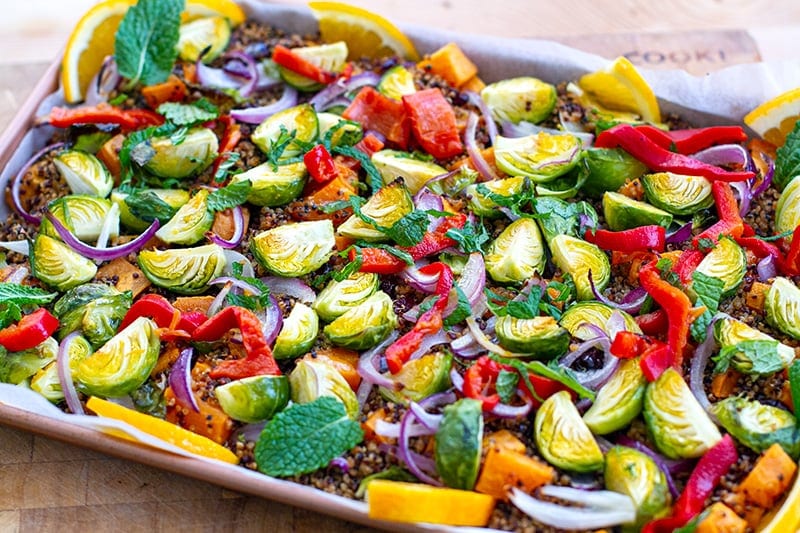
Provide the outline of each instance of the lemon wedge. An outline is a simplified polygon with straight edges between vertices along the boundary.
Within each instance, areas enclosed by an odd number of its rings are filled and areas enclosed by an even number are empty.
[[[800,88],[796,88],[780,95],[762,104],[753,110],[744,117],[744,123],[769,142],[777,146],[781,146],[785,143],[786,137],[792,130],[800,117]]]
[[[661,123],[661,116],[658,102],[652,89],[635,67],[627,58],[620,56],[612,64],[604,69],[584,75],[578,82],[579,87],[592,99],[604,107],[612,110],[636,113],[646,122]]]

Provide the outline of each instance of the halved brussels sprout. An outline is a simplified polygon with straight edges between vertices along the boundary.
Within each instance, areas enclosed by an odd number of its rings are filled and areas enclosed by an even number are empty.
[[[555,134],[540,132],[532,135],[516,138],[496,137],[495,148],[495,159],[497,167],[511,176],[527,176],[537,183],[548,182],[570,171],[577,163],[580,157],[582,146],[581,140],[573,135]]]
[[[352,146],[361,140],[363,136],[363,131],[360,123],[343,119],[340,115],[328,112],[321,112],[317,114],[319,126],[319,138],[324,139],[327,134],[332,131],[330,141],[331,147],[342,146]]]
[[[490,108],[493,119],[500,123],[507,121],[515,124],[524,121],[535,123],[541,122],[550,115],[556,104],[556,87],[533,77],[516,77],[518,78],[507,79],[490,84],[483,88],[480,94],[486,105]]]
[[[380,173],[385,183],[390,183],[401,177],[409,191],[412,195],[417,193],[422,186],[432,178],[447,173],[446,169],[432,162],[416,159],[411,153],[394,150],[382,150],[372,154],[371,161]]]
[[[486,269],[492,279],[500,283],[521,283],[538,273],[543,273],[546,263],[546,253],[541,233],[536,222],[532,218],[522,217],[508,225],[492,243],[488,249],[485,257]]]
[[[251,140],[264,154],[271,154],[278,146],[283,146],[279,161],[296,157],[302,153],[304,144],[311,143],[318,138],[319,126],[317,115],[312,105],[306,103],[286,109],[272,115],[259,124],[251,135]]]
[[[296,403],[309,403],[323,396],[333,397],[342,403],[348,416],[353,419],[357,419],[359,411],[359,404],[355,393],[343,376],[336,368],[322,360],[316,360],[308,358],[299,360],[289,376],[289,383],[292,401]]]
[[[435,436],[435,442],[434,455],[437,471],[447,487],[464,490],[472,490],[476,482],[480,466],[484,423],[482,412],[481,401],[469,398],[462,398],[444,408],[443,417]]]
[[[450,374],[453,357],[448,351],[437,353],[431,353],[405,363],[401,371],[393,376],[392,380],[396,385],[396,389],[391,389],[384,387],[379,387],[379,391],[382,396],[392,402],[404,405],[409,400],[417,402],[433,394],[447,389],[451,385]]]
[[[287,224],[259,233],[251,240],[250,248],[258,262],[265,268],[274,274],[287,277],[298,277],[312,272],[325,264],[333,253],[335,242],[333,226],[331,220],[320,220]]]
[[[356,306],[347,311],[325,327],[323,331],[327,338],[334,344],[340,346],[357,350],[363,350],[371,348],[383,341],[397,325],[397,319],[391,298],[384,292],[378,291]]]
[[[273,207],[287,204],[300,196],[306,183],[308,174],[305,164],[301,162],[291,163],[274,168],[270,162],[265,162],[242,173],[233,175],[231,179],[232,183],[250,180],[252,187],[246,200],[255,205]]]
[[[609,191],[604,194],[602,200],[604,214],[609,230],[620,231],[646,225],[661,225],[667,228],[671,223],[673,218],[672,214],[644,202],[638,201],[621,194]]]
[[[214,394],[224,412],[235,420],[247,423],[254,423],[269,419],[286,406],[289,400],[289,381],[286,376],[262,375],[257,375],[233,381],[215,388]]]
[[[690,215],[712,206],[714,202],[712,191],[711,182],[702,176],[682,175],[669,172],[662,172],[644,175],[641,180],[646,197],[652,205],[675,215]]]
[[[636,506],[637,512],[636,522],[626,527],[637,530],[652,519],[666,515],[670,509],[671,503],[671,497],[665,475],[653,459],[638,450],[621,446],[614,446],[606,454],[604,474],[605,485],[607,489],[629,496]]]
[[[591,148],[584,151],[583,160],[588,170],[588,176],[581,189],[584,193],[592,197],[599,198],[607,191],[616,191],[628,181],[639,177],[647,171],[647,167],[623,150],[618,148]]]
[[[144,383],[157,362],[161,346],[155,322],[145,317],[139,317],[124,329],[118,333],[99,349],[78,363],[74,378],[81,390],[88,394],[106,397],[119,397],[130,393]]]
[[[568,331],[559,325],[552,316],[541,316],[525,319],[521,319],[507,315],[498,318],[496,323],[495,330],[500,345],[509,350],[525,354],[530,354],[537,359],[549,360],[565,354],[569,347],[570,335]]]
[[[479,179],[479,173],[464,163],[458,167],[457,172],[450,176],[433,182],[427,185],[428,189],[437,194],[454,197],[469,186],[473,184]]]
[[[221,275],[226,263],[226,258],[221,247],[215,244],[210,244],[197,247],[181,249],[153,250],[142,250],[138,256],[138,263],[147,278],[155,285],[180,294],[199,294],[207,290],[209,281]]]
[[[394,100],[401,100],[403,96],[415,93],[416,91],[413,74],[402,65],[396,65],[385,72],[382,76],[377,88],[378,92]]]
[[[776,350],[776,358],[775,371],[788,367],[795,358],[795,352],[793,348],[777,341],[769,335],[738,320],[730,317],[724,317],[715,321],[713,330],[715,339],[722,350],[736,347],[747,341],[772,341],[777,343]],[[743,350],[735,352],[730,360],[730,364],[735,370],[747,374],[754,374],[754,365],[748,353]]]
[[[113,178],[101,161],[95,155],[76,150],[67,150],[55,157],[53,161],[59,172],[67,183],[72,193],[76,195],[90,195],[104,198],[109,195],[113,187]]]
[[[604,462],[603,454],[591,432],[584,422],[567,391],[560,391],[545,400],[536,413],[534,424],[534,437],[538,451],[547,461],[556,467],[575,472],[594,472],[602,469]]]
[[[785,188],[781,194],[776,207],[775,218],[775,229],[776,233],[793,232],[800,223],[800,179],[793,179]],[[793,236],[790,235],[785,239],[790,242]]]
[[[524,191],[528,179],[522,176],[514,177],[489,181],[480,183],[476,183],[469,185],[464,189],[464,193],[468,200],[471,210],[477,215],[492,218],[496,218],[502,216],[502,212],[498,210],[499,205],[486,196],[481,193],[479,189],[484,187],[492,193],[505,197],[509,197]]]
[[[768,323],[783,333],[800,341],[800,289],[789,279],[782,277],[776,277],[767,293],[765,304],[766,318]]]
[[[109,200],[95,196],[83,195],[69,195],[53,201],[48,205],[48,210],[72,232],[76,237],[85,242],[91,242],[96,241],[100,234],[103,224],[111,209],[112,204]],[[59,238],[58,234],[49,219],[43,218],[39,227],[39,232],[55,238]],[[116,220],[112,225],[109,236],[114,237],[119,236],[119,215],[117,215]]]
[[[595,435],[605,435],[621,429],[626,426],[641,413],[644,395],[647,382],[641,369],[638,359],[628,359],[622,361],[614,374],[599,390],[593,404],[583,416],[583,420]]]
[[[187,203],[182,206],[171,219],[156,232],[156,236],[165,243],[174,244],[191,245],[202,239],[207,231],[211,229],[214,219],[214,213],[208,209],[208,199],[209,191],[201,188]]]
[[[716,427],[697,400],[680,374],[670,367],[655,381],[648,385],[645,393],[643,413],[648,428],[659,451],[671,459],[698,458],[723,438]]]
[[[154,138],[149,141],[149,145],[152,150],[152,157],[143,166],[148,170],[159,177],[168,178],[183,178],[199,174],[207,168],[217,156],[218,150],[218,140],[213,131],[207,128],[197,127],[189,130],[178,145],[174,143],[172,138],[168,136]]]
[[[82,256],[61,241],[43,234],[39,233],[35,239],[31,250],[30,261],[33,275],[42,282],[53,287],[59,291],[63,291],[89,281],[94,277],[97,271],[97,265],[92,261]]]
[[[362,213],[372,219],[382,227],[391,227],[399,220],[414,210],[413,200],[403,181],[398,179],[378,190],[361,208]],[[349,238],[370,241],[380,241],[387,240],[386,234],[353,214],[342,224],[337,229],[337,233]]]
[[[705,257],[697,267],[696,271],[723,281],[723,296],[731,295],[736,291],[742,282],[747,269],[747,256],[743,249],[733,239],[726,237],[721,237],[718,242]]]
[[[341,71],[345,64],[348,54],[348,48],[346,42],[339,41],[334,43],[293,48],[292,52],[324,71],[337,73]],[[280,65],[278,69],[283,80],[288,84],[302,91],[315,91],[321,88],[323,84]]]
[[[129,194],[116,190],[111,193],[110,200],[119,206],[120,221],[123,225],[131,230],[140,232],[146,229],[151,223],[133,214],[125,201]],[[190,200],[190,195],[188,191],[181,189],[147,189],[171,207],[176,210],[186,203]]]
[[[132,297],[130,292],[121,292],[111,286],[100,283],[87,283],[68,290],[54,305],[53,312],[60,322],[57,336],[60,340],[73,331],[80,330],[93,347],[97,348],[109,340],[116,333],[119,326],[132,303]]]
[[[590,271],[596,288],[601,291],[609,284],[611,273],[611,266],[608,258],[604,251],[594,244],[568,235],[558,235],[549,242],[553,262],[563,272],[571,275],[576,287],[578,300],[589,300],[594,298],[593,292],[588,277]]]
[[[18,352],[8,353],[4,349],[0,350],[0,382],[16,385],[23,383],[40,370],[56,360],[58,349],[58,343],[53,337],[49,337],[35,347],[30,349]]]
[[[224,51],[230,39],[231,27],[227,19],[219,16],[200,18],[181,24],[179,31],[179,38],[177,46],[179,56],[183,61],[196,62],[203,51],[207,50],[202,60],[205,63],[210,63]]]
[[[64,399],[64,394],[62,390],[56,361],[52,361],[45,367],[37,372],[30,380],[30,388],[43,396],[50,401],[56,403]],[[74,373],[79,362],[92,353],[92,348],[89,343],[85,338],[78,336],[72,342],[69,348],[68,359],[71,371]],[[58,345],[52,347],[52,350],[57,351]]]
[[[711,411],[718,419],[723,428],[731,434],[739,442],[759,453],[764,451],[777,442],[795,461],[800,455],[800,433],[795,416],[789,410],[740,397],[729,397],[712,405]]]
[[[319,330],[319,320],[315,311],[310,307],[300,302],[296,302],[288,316],[283,322],[282,328],[275,341],[273,349],[273,354],[276,359],[285,359],[298,357],[308,352],[316,340]]]
[[[621,318],[621,322],[624,326],[625,330],[640,334],[642,332],[635,320],[630,314],[597,301],[583,301],[570,306],[562,315],[559,323],[569,331],[572,336],[584,341],[598,336],[585,325],[593,325],[601,329],[608,335],[613,334],[609,325],[612,314],[617,313]]]
[[[377,274],[357,272],[342,281],[331,280],[328,284],[317,296],[313,304],[313,308],[322,319],[327,322],[333,321],[350,309],[357,306],[377,291],[379,286],[379,279]]]

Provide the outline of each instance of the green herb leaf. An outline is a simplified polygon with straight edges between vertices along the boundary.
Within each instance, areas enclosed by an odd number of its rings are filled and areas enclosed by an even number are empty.
[[[218,212],[244,204],[252,188],[252,183],[248,180],[244,180],[231,183],[210,193],[208,197],[207,206],[208,210],[212,212]]]
[[[44,305],[52,301],[59,293],[50,293],[38,288],[14,283],[0,283],[0,303],[7,303],[12,302],[21,305],[35,304],[38,305]]]
[[[168,204],[152,191],[148,190],[139,190],[127,196],[124,201],[128,208],[134,216],[148,222],[158,219],[162,223],[166,223],[173,217],[177,210]]]
[[[539,222],[547,242],[551,241],[556,235],[564,234],[579,238],[583,238],[579,230],[582,226],[581,219],[588,216],[589,226],[597,226],[598,216],[593,207],[585,201],[570,203],[558,198],[544,196],[532,199],[533,215]]]
[[[371,243],[371,247],[385,250],[392,255],[400,259],[408,265],[410,266],[414,265],[414,261],[412,256],[408,253],[404,251],[394,247],[386,244],[376,243]]]
[[[774,181],[777,187],[781,190],[793,179],[800,174],[800,120],[795,125],[793,131],[788,134],[785,144],[777,150],[776,155]]]
[[[800,360],[796,360],[789,366],[788,374],[790,385],[790,389],[793,402],[793,410],[796,418],[800,418]]]
[[[519,382],[519,374],[516,372],[511,372],[503,369],[499,373],[495,385],[498,394],[502,402],[507,404],[511,402],[516,394],[517,386]]]
[[[279,413],[266,424],[256,445],[254,452],[259,471],[271,476],[285,477],[314,471],[324,466],[363,440],[363,431],[358,423],[347,416],[343,404],[333,397],[322,396],[312,402],[303,404],[296,404]]]
[[[735,357],[739,368],[746,367],[748,372],[756,374],[770,374],[783,369],[783,361],[778,353],[779,342],[775,340],[745,340],[731,346],[724,347],[717,356],[711,358],[717,363],[713,372],[718,373],[725,372],[729,367]]]
[[[351,146],[337,146],[332,148],[332,153],[338,154],[350,157],[358,161],[362,169],[367,173],[369,186],[373,194],[379,190],[383,185],[383,179],[380,173],[373,163],[368,155],[360,150]]]
[[[157,112],[161,114],[169,121],[178,126],[191,126],[213,120],[219,117],[219,111],[218,107],[206,99],[202,98],[190,104],[184,104],[176,102],[167,102],[163,103],[158,107]]]
[[[14,302],[0,303],[0,328],[4,328],[18,321],[22,318],[22,310],[20,306]]]
[[[526,366],[521,360],[509,358],[504,358],[496,354],[491,354],[490,352],[489,356],[492,360],[511,367],[515,369],[522,380],[528,392],[532,398],[539,402],[544,400],[537,392],[530,379],[528,368]]]
[[[707,329],[713,320],[713,316],[717,313],[720,300],[723,292],[724,282],[717,278],[710,276],[696,270],[692,276],[693,282],[692,287],[697,296],[698,301],[706,307],[706,311],[690,325],[690,329],[692,336],[696,341],[701,342],[705,340],[707,335]]]
[[[533,286],[524,301],[509,301],[506,307],[507,314],[518,319],[529,319],[539,316],[541,299],[543,291],[541,287]]]
[[[473,313],[468,299],[462,289],[457,284],[453,287],[456,290],[458,298],[456,309],[448,316],[444,319],[443,324],[446,328],[457,324],[468,318]]]
[[[401,218],[390,227],[382,230],[391,239],[399,245],[408,247],[416,245],[422,240],[427,228],[429,222],[427,214],[423,211],[415,210]]]
[[[120,150],[119,156],[123,183],[129,182],[133,176],[132,162],[136,162],[138,166],[143,166],[154,153],[147,141],[155,137],[165,136],[173,134],[177,129],[175,125],[167,123],[160,126],[154,126],[141,130],[130,133],[124,141]]]
[[[342,269],[333,273],[333,279],[337,281],[342,281],[359,271],[363,263],[363,260],[360,246],[352,245],[340,253],[340,256],[345,257],[349,257],[349,252],[351,249],[355,250],[355,256],[354,260],[345,265]]]
[[[404,469],[396,465],[392,465],[386,469],[373,474],[369,475],[362,479],[355,493],[356,498],[363,498],[368,488],[370,482],[377,479],[383,479],[395,481],[414,482],[420,481],[413,475]]]
[[[451,228],[446,232],[446,236],[456,241],[460,250],[468,254],[475,252],[479,252],[483,253],[483,247],[491,238],[482,221],[478,222],[469,221],[461,228]]]
[[[256,312],[260,311],[270,305],[270,289],[264,282],[257,278],[245,276],[243,274],[243,265],[239,262],[233,262],[231,268],[233,277],[250,285],[259,291],[259,294],[237,294],[230,291],[226,297],[227,302],[231,305],[242,307]]]
[[[547,365],[539,361],[526,362],[526,367],[533,373],[553,380],[559,382],[575,392],[582,398],[587,398],[593,401],[596,397],[595,393],[578,382],[574,374],[570,369],[560,366],[556,361],[552,361]]]
[[[93,154],[96,154],[99,150],[112,136],[112,134],[104,132],[95,132],[93,133],[88,133],[79,135],[73,147],[73,149]]]
[[[221,160],[214,175],[214,183],[221,183],[225,181],[238,161],[240,160],[241,156],[238,152],[224,152],[219,156]]]

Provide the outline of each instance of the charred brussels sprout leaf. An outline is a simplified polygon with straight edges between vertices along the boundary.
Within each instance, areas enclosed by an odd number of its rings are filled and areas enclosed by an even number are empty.
[[[561,391],[546,399],[536,413],[534,425],[534,438],[540,454],[551,464],[565,470],[577,472],[594,472],[602,469],[604,461],[602,452],[591,432],[582,419],[568,392]]]
[[[120,292],[113,287],[99,283],[88,283],[69,290],[56,302],[53,312],[60,322],[57,335],[60,340],[73,331],[81,331],[84,337],[96,348],[102,345],[114,336],[121,322],[132,303],[132,297],[130,292]]]
[[[480,401],[468,398],[463,398],[445,407],[442,421],[435,435],[435,458],[437,470],[445,485],[452,488],[467,490],[472,490],[477,479],[480,462],[484,423]]]
[[[585,150],[583,159],[588,171],[587,179],[581,190],[588,195],[599,199],[607,191],[616,191],[628,181],[639,177],[648,170],[645,166],[622,149],[614,148],[593,148]]]

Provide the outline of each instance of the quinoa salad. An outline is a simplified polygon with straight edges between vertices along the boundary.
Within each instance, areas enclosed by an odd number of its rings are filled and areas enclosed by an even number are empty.
[[[87,85],[64,90],[67,102],[39,118],[56,132],[5,187],[11,213],[0,229],[0,383],[32,389],[68,413],[115,418],[196,454],[367,503],[371,519],[528,532],[569,531],[728,532],[785,531],[798,525],[785,509],[799,505],[795,480],[800,447],[800,363],[800,167],[800,127],[761,138],[737,124],[696,128],[679,116],[662,114],[653,92],[632,64],[622,57],[603,70],[551,84],[529,71],[504,80],[486,80],[455,43],[419,54],[410,43],[366,54],[347,39],[332,41],[326,2],[316,7],[322,33],[298,36],[268,25],[219,15],[181,18],[184,1],[140,0],[121,17],[113,51]],[[162,36],[148,43],[136,38],[145,26]]]

